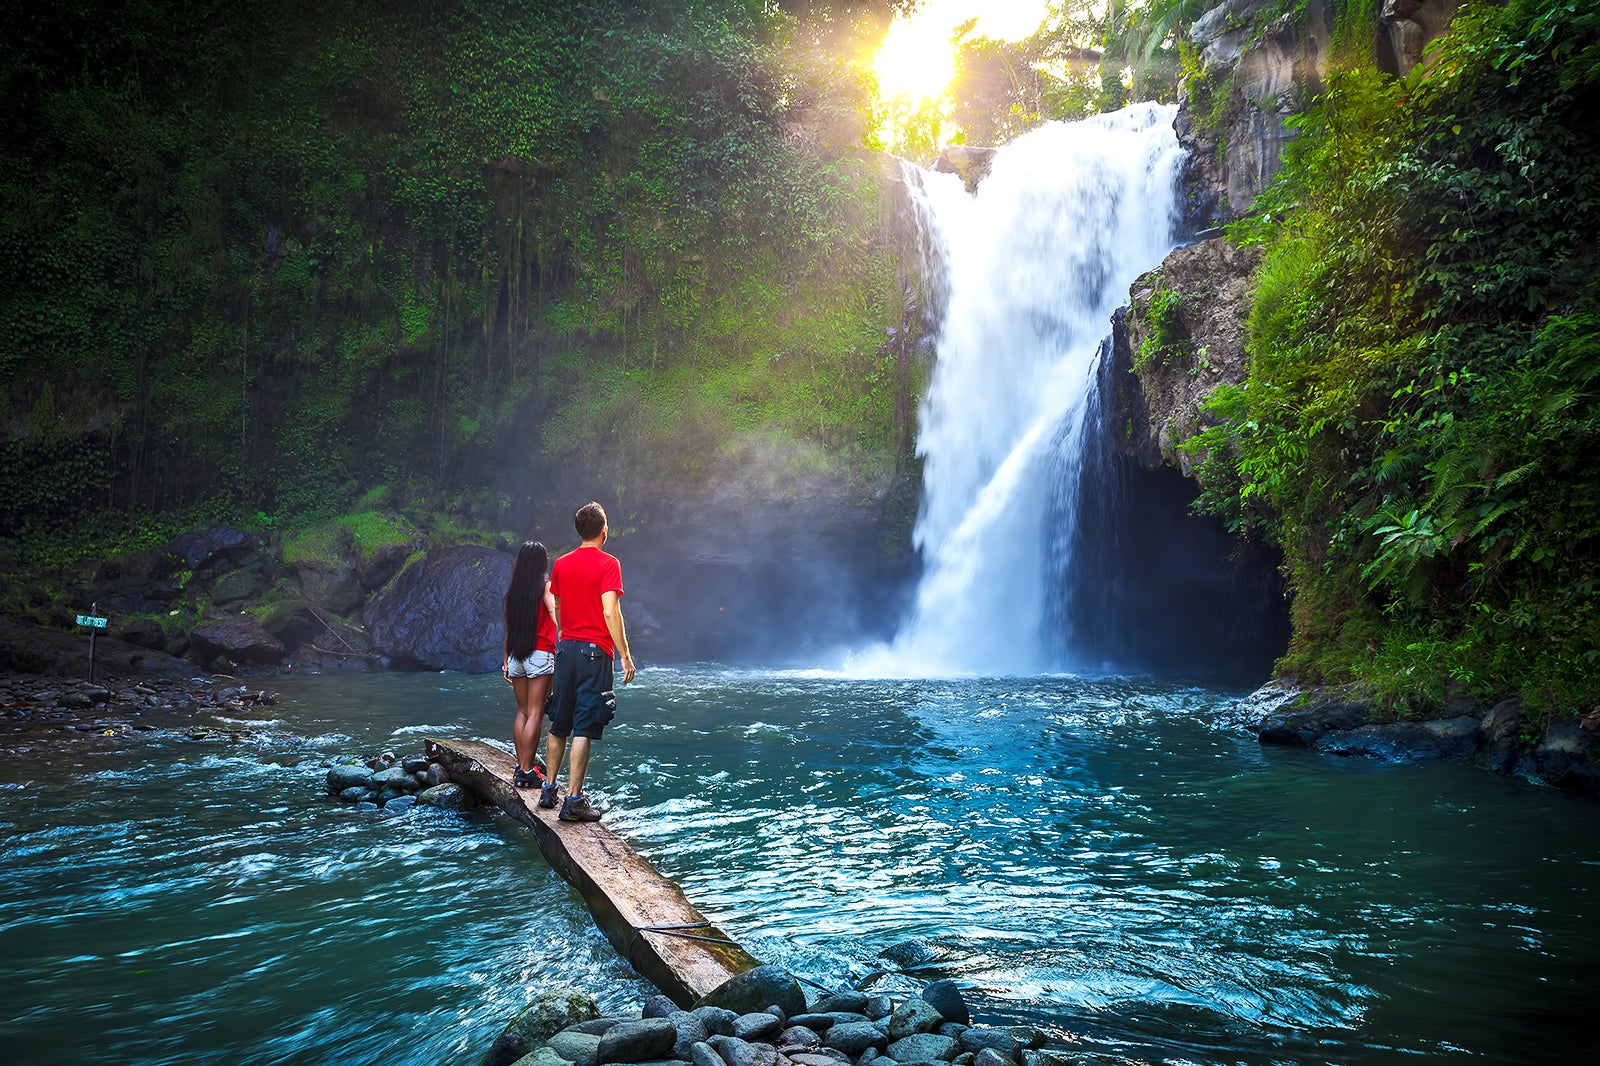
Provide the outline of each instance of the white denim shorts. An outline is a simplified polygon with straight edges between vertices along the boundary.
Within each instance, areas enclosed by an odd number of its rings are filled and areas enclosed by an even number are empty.
[[[505,671],[508,677],[539,677],[553,674],[555,659],[553,652],[536,650],[525,659],[508,657]]]

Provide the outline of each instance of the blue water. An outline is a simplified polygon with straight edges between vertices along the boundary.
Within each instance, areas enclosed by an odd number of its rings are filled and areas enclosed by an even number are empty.
[[[1094,1063],[1569,1063],[1597,1050],[1588,998],[1599,974],[1600,806],[1461,765],[1398,766],[1269,748],[1211,721],[1239,692],[1139,678],[874,681],[706,669],[648,669],[621,695],[619,720],[598,750],[590,781],[610,824],[753,953],[825,986],[897,990],[946,975],[963,983],[981,1021],[1034,1023]],[[636,1006],[649,991],[593,928],[580,899],[548,869],[524,830],[503,818],[422,811],[394,821],[359,815],[322,797],[320,760],[338,752],[413,751],[434,734],[506,741],[513,707],[498,676],[358,675],[278,679],[281,703],[255,716],[239,745],[91,738],[41,761],[0,766],[0,974],[14,1018],[0,1027],[14,1062],[472,1063],[535,991],[560,984],[589,989],[611,1010]]]

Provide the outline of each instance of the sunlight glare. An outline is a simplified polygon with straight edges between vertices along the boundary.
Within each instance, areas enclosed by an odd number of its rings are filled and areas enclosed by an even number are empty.
[[[1019,40],[1037,31],[1048,14],[1048,0],[923,0],[911,12],[896,14],[871,66],[877,81],[879,101],[912,111],[945,101],[956,72],[957,51],[951,38],[965,21],[975,19],[972,35],[998,40]]]

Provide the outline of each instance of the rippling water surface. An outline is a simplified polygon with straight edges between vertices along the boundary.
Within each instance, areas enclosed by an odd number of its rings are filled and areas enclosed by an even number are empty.
[[[1567,1062],[1595,1049],[1590,998],[1600,974],[1600,930],[1593,918],[1600,866],[1600,809],[1592,803],[1456,765],[1393,766],[1262,747],[1211,721],[1238,693],[1137,678],[876,681],[710,669],[647,669],[628,690],[590,776],[615,828],[752,952],[828,987],[902,988],[945,975],[960,980],[984,1022],[1028,1021],[1099,1063]],[[589,988],[609,1009],[635,1006],[648,991],[594,930],[580,900],[548,869],[523,829],[502,819],[422,811],[394,821],[355,814],[322,798],[320,760],[332,753],[417,750],[427,734],[505,738],[513,706],[499,677],[364,675],[278,679],[282,700],[239,746],[168,742],[65,749],[43,765],[0,766],[0,972],[13,1018],[0,1029],[20,1062],[473,1063],[532,992],[559,983]]]

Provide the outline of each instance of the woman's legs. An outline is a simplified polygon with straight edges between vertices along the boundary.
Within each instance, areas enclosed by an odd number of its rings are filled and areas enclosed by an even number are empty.
[[[513,741],[519,770],[531,771],[537,761],[537,745],[542,724],[544,699],[549,693],[551,677],[546,675],[539,677],[515,677],[511,679],[517,707],[513,728]]]

